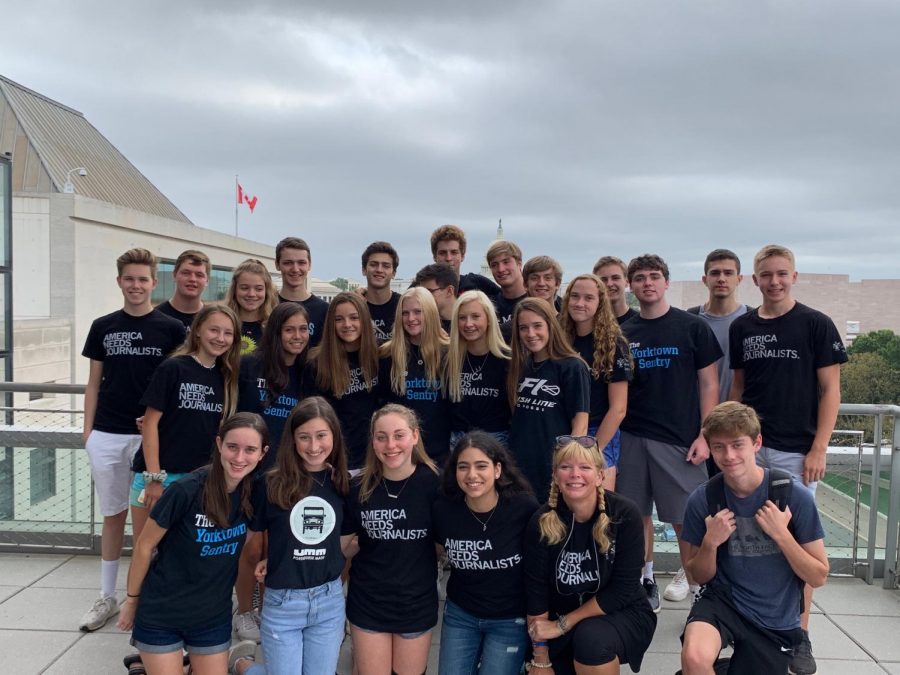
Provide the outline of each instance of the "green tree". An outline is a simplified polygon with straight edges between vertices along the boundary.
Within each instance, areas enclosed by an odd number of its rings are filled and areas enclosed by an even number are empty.
[[[334,286],[341,289],[343,291],[347,291],[349,288],[349,284],[348,280],[342,277],[338,277],[330,282]]]
[[[874,351],[850,353],[848,362],[841,367],[841,403],[875,404],[882,403],[897,404],[900,400],[900,372],[892,367],[882,355]],[[844,415],[839,417],[837,428],[863,430],[865,442],[872,442],[874,435],[874,418],[870,416],[858,416]],[[890,429],[884,429],[883,434],[890,437]]]
[[[848,349],[848,354],[856,354],[873,353],[881,356],[891,369],[900,372],[900,336],[888,329],[873,331],[857,337]]]

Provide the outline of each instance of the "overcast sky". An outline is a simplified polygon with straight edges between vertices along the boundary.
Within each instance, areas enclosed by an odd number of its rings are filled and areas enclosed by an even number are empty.
[[[34,2],[4,5],[0,74],[79,110],[198,226],[234,232],[234,174],[259,202],[254,214],[241,209],[240,235],[272,244],[287,234],[305,237],[313,249],[315,277],[359,276],[359,254],[372,239],[388,239],[401,253],[399,276],[410,276],[429,259],[428,234],[441,223],[459,223],[470,237],[464,270],[477,270],[499,219],[527,256],[549,253],[561,261],[568,277],[589,269],[598,256],[657,252],[669,261],[674,279],[697,278],[710,248],[731,247],[746,261],[766,242],[794,247],[802,271],[850,274],[853,279],[900,277],[900,3],[839,0],[724,2],[601,0],[431,3],[395,0],[331,2],[266,1]]]

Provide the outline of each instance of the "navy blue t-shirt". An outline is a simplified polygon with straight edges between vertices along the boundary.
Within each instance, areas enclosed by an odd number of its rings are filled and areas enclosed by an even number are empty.
[[[621,342],[617,346],[615,360],[612,373],[608,380],[602,373],[595,377],[591,374],[589,427],[599,425],[609,410],[609,397],[608,384],[614,382],[631,381],[633,376],[627,344]],[[583,357],[589,368],[593,368],[594,354],[594,343],[592,333],[584,336],[576,336],[573,342],[573,348]]]

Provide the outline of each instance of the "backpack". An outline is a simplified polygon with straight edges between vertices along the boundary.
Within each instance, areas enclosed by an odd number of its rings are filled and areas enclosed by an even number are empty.
[[[791,474],[781,469],[770,468],[768,474],[768,498],[783,512],[787,506],[791,497],[793,484]],[[709,516],[714,516],[721,510],[727,507],[723,474],[718,473],[707,481],[705,491]],[[793,535],[793,517],[787,526]]]

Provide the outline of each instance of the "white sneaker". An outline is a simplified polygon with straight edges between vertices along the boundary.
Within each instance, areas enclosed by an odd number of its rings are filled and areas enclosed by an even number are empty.
[[[246,659],[252,662],[255,660],[256,649],[257,645],[253,640],[245,640],[236,644],[229,649],[228,668],[228,673],[237,673],[236,667],[239,660]]]
[[[117,600],[114,596],[97,598],[90,610],[83,615],[79,625],[79,629],[86,632],[94,631],[104,626],[108,620],[119,612],[119,606]]]
[[[684,569],[680,568],[673,579],[667,586],[663,594],[664,600],[676,602],[684,600],[688,597],[689,591],[689,586]]]
[[[252,610],[247,612],[236,615],[234,621],[235,630],[240,640],[251,640],[255,642],[260,642],[260,631],[256,613]]]
[[[698,585],[695,587],[691,587],[690,591],[691,595],[691,602],[692,606],[699,600],[702,594],[702,587]]]

